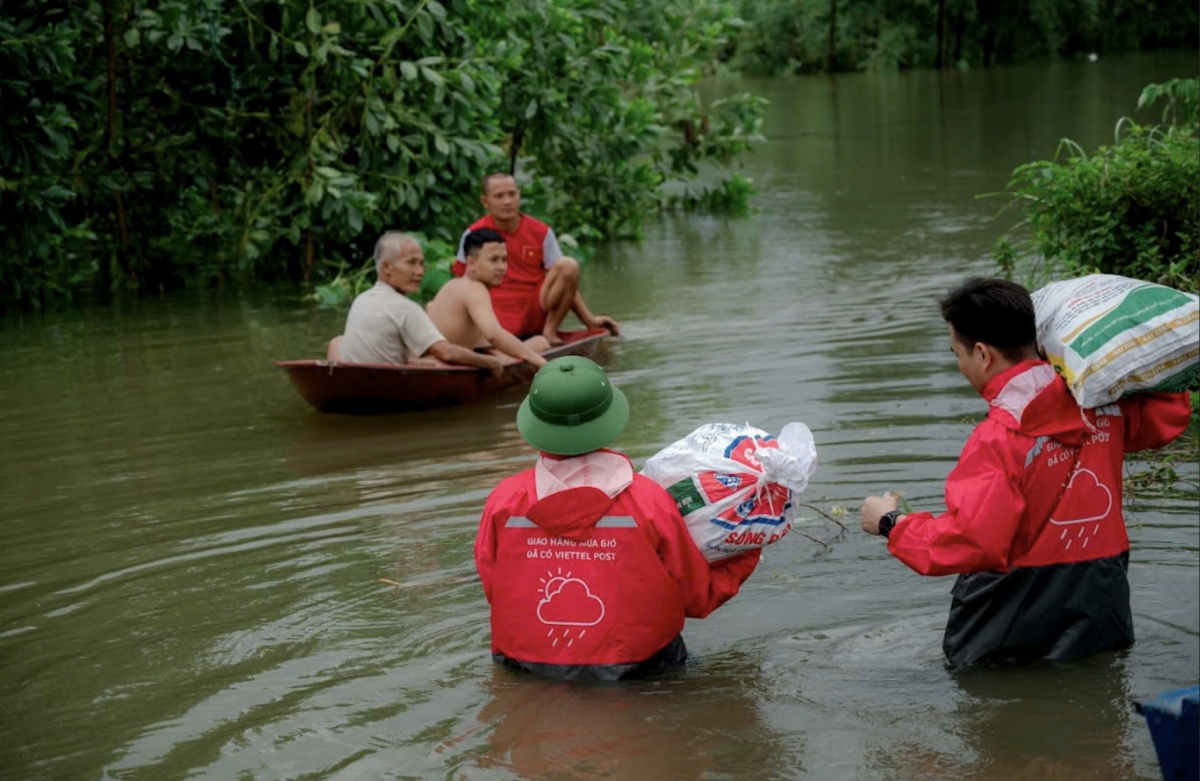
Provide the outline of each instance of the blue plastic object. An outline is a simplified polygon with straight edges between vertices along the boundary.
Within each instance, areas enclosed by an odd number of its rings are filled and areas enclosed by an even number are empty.
[[[1200,770],[1197,765],[1200,758],[1200,718],[1197,711],[1200,706],[1200,684],[1163,693],[1152,698],[1135,702],[1136,710],[1146,718],[1159,761],[1164,781],[1200,781]]]

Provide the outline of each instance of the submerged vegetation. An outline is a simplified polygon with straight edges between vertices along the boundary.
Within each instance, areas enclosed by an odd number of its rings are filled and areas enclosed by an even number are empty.
[[[1200,79],[1192,78],[1151,85],[1143,91],[1138,108],[1162,105],[1162,124],[1144,126],[1124,118],[1116,125],[1114,143],[1090,154],[1068,139],[1061,142],[1056,160],[1032,162],[1016,168],[1008,187],[1021,211],[1016,240],[1004,236],[997,245],[997,260],[1008,277],[1018,274],[1036,286],[1052,276],[1109,273],[1148,280],[1196,293],[1200,284]]]
[[[737,26],[731,8],[714,0],[596,0],[567,4],[541,0],[326,0],[310,3],[269,0],[96,0],[66,5],[18,0],[0,11],[0,213],[0,309],[41,305],[80,290],[159,289],[244,279],[302,279],[313,285],[358,268],[383,228],[418,229],[431,239],[453,240],[478,213],[479,176],[493,169],[518,170],[534,210],[579,239],[637,236],[643,216],[658,208],[666,183],[694,178],[705,163],[728,164],[756,140],[763,101],[745,94],[703,104],[693,88]],[[745,188],[716,183],[688,190],[690,204],[725,208],[730,192],[745,200]]]

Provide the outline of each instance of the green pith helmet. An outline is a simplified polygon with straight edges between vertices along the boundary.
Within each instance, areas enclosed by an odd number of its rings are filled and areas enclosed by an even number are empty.
[[[534,377],[529,393],[517,412],[517,428],[529,444],[546,453],[567,456],[578,455],[597,450],[613,442],[627,426],[629,415],[628,402],[624,394],[612,385],[603,371],[595,362],[579,356],[565,356],[548,362]]]

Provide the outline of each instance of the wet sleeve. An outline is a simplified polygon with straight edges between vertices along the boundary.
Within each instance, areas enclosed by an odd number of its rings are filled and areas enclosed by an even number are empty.
[[[553,230],[547,227],[547,233],[543,241],[543,262],[544,268],[548,269],[552,267],[557,261],[564,256]]]
[[[474,555],[477,571],[479,575],[487,601],[492,603],[492,594],[493,574],[496,557],[495,517],[496,509],[495,492],[486,501],[474,545]]]
[[[888,540],[888,550],[910,568],[923,575],[941,575],[1007,570],[1014,537],[1026,504],[1019,484],[1023,469],[1016,461],[1013,448],[1005,444],[985,422],[973,432],[958,463],[947,478],[945,495],[947,511],[938,517],[926,512],[906,515],[893,529]]]
[[[1158,393],[1140,393],[1123,398],[1119,402],[1125,422],[1125,452],[1131,452],[1164,447],[1186,430],[1191,419],[1191,405],[1188,391],[1174,394]]]
[[[709,564],[690,536],[674,502],[664,493],[665,500],[654,505],[654,529],[658,536],[657,553],[668,573],[679,587],[684,599],[686,617],[704,618],[737,594],[742,584],[754,570],[761,557],[761,549],[756,549]]]

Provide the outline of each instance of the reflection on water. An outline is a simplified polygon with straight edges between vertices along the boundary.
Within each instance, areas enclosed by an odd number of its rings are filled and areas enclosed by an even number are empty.
[[[440,746],[449,754],[448,765],[468,776],[468,769],[504,769],[521,778],[549,778],[559,776],[583,779],[678,779],[682,781],[716,777],[793,778],[801,769],[802,738],[775,733],[758,714],[756,671],[743,660],[729,660],[707,666],[702,676],[682,675],[657,681],[611,686],[544,681],[502,670],[494,671],[487,687],[489,697],[477,715],[477,728]]]
[[[957,703],[951,715],[958,727],[957,744],[942,752],[916,738],[874,751],[870,756],[884,776],[899,779],[922,778],[959,778],[971,781],[1024,781],[1028,779],[1085,778],[1097,781],[1118,781],[1139,776],[1129,755],[1129,745],[1141,740],[1144,726],[1129,719],[1131,696],[1125,662],[1119,655],[1104,653],[1078,664],[1046,666],[999,672],[986,669],[957,672],[953,678],[960,691]]]
[[[1145,496],[1130,510],[1135,648],[1062,668],[950,674],[940,654],[951,581],[917,578],[888,556],[882,542],[812,515],[804,527],[829,548],[794,534],[767,550],[759,570],[730,605],[685,629],[694,664],[684,674],[629,686],[589,687],[532,680],[493,667],[487,653],[488,611],[475,578],[471,550],[482,499],[500,479],[533,463],[514,421],[520,390],[468,407],[368,418],[317,415],[308,410],[271,361],[317,355],[345,312],[312,309],[287,291],[231,297],[198,296],[6,322],[0,347],[0,779],[728,778],[1155,778],[1154,751],[1129,699],[1191,682],[1200,666],[1196,500]],[[975,197],[1002,189],[1013,164],[1052,154],[1059,136],[1102,142],[1145,82],[1195,70],[1192,57],[1144,58],[961,74],[901,74],[754,82],[772,101],[765,145],[746,166],[761,188],[758,213],[744,220],[678,215],[652,224],[643,243],[608,246],[584,274],[592,308],[621,316],[624,338],[611,341],[600,358],[630,399],[633,422],[618,444],[639,461],[702,423],[726,419],[776,431],[793,419],[811,426],[821,457],[810,500],[853,508],[863,495],[896,487],[920,507],[940,508],[942,481],[984,406],[956,372],[934,301],[967,273],[988,271],[997,202]]]

